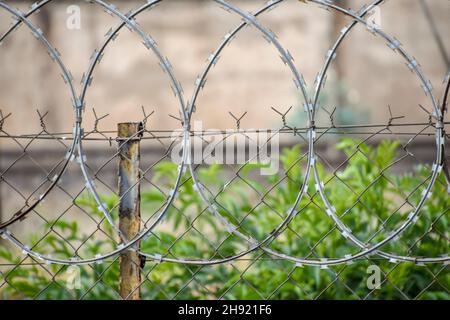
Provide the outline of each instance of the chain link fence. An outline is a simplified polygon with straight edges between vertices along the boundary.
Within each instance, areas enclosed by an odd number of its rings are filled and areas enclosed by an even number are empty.
[[[94,52],[78,93],[71,74],[59,53],[32,20],[33,14],[55,1],[47,0],[33,4],[29,12],[23,12],[0,0],[0,8],[13,17],[12,26],[0,39],[2,43],[19,28],[28,28],[59,68],[71,95],[74,115],[72,132],[51,132],[45,122],[50,113],[37,111],[34,121],[39,121],[40,131],[32,134],[9,133],[8,122],[14,113],[0,113],[0,138],[6,147],[0,149],[0,189],[1,201],[0,294],[3,299],[448,299],[450,283],[448,264],[450,184],[446,150],[447,106],[450,79],[444,82],[444,96],[438,98],[416,59],[405,50],[400,41],[384,32],[370,17],[385,1],[377,0],[356,11],[325,0],[298,1],[304,10],[314,5],[349,19],[326,56],[313,90],[309,89],[291,54],[282,46],[275,33],[261,23],[258,17],[282,4],[284,0],[272,0],[259,10],[251,13],[223,0],[211,0],[243,21],[226,35],[196,80],[191,99],[187,100],[173,68],[152,37],[142,30],[135,19],[164,1],[147,1],[141,7],[126,13],[102,0],[86,1],[101,8],[121,22],[108,32],[102,45]],[[272,108],[268,110],[279,123],[279,127],[250,129],[241,126],[252,114],[229,114],[236,127],[229,130],[197,130],[192,120],[208,75],[217,63],[222,52],[245,27],[254,28],[273,46],[292,75],[295,87],[304,102],[304,121],[291,122],[294,108]],[[335,117],[336,109],[323,107],[320,98],[331,66],[341,45],[358,25],[380,39],[402,59],[429,99],[429,106],[412,107],[412,112],[422,112],[424,121],[413,122],[390,107],[385,108],[386,122],[343,125]],[[108,116],[86,108],[86,95],[93,82],[93,76],[107,48],[125,27],[138,35],[151,55],[156,56],[179,103],[179,115],[169,115],[179,123],[179,128],[152,130],[152,112],[142,107],[142,122],[118,124],[117,130],[102,130],[102,122]],[[91,111],[95,118],[94,129],[83,128],[83,118]],[[95,150],[101,150],[101,156],[94,157]]]

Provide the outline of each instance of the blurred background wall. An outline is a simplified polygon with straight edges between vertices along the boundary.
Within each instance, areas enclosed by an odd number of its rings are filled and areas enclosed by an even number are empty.
[[[307,121],[302,107],[304,100],[294,86],[291,73],[280,59],[277,51],[254,28],[246,28],[223,52],[217,66],[212,69],[205,88],[200,94],[193,120],[202,121],[203,129],[217,129],[235,128],[236,124],[229,112],[237,116],[247,112],[241,123],[242,128],[279,128],[282,124],[281,118],[270,108],[274,107],[283,112],[293,107],[287,118],[289,125],[303,127]],[[335,119],[339,124],[386,123],[389,118],[388,105],[395,116],[404,116],[404,122],[428,122],[428,115],[418,104],[431,112],[432,108],[417,79],[408,69],[400,56],[387,47],[385,42],[372,35],[359,25],[341,47],[330,69],[317,116],[319,125],[329,126],[327,111],[336,109]],[[95,126],[94,108],[98,117],[109,115],[98,124],[98,129],[112,131],[107,135],[114,138],[117,122],[142,120],[142,105],[148,113],[155,111],[148,123],[148,129],[178,130],[181,124],[171,116],[178,116],[179,105],[171,90],[167,76],[159,67],[154,55],[145,49],[140,38],[125,28],[107,49],[101,63],[94,73],[93,82],[87,93],[83,126],[89,131]],[[0,45],[0,108],[4,115],[12,113],[2,126],[9,135],[37,134],[43,129],[37,111],[46,115],[44,123],[46,131],[70,133],[73,125],[73,111],[68,88],[64,83],[56,65],[26,27],[22,26]],[[176,75],[184,89],[186,100],[190,100],[196,79],[206,65],[209,56],[219,45],[223,36],[242,21],[238,16],[224,11],[214,1],[170,0],[136,18],[143,30],[154,38],[162,51],[171,61]],[[342,26],[349,23],[349,19],[322,9],[313,4],[303,4],[296,0],[287,0],[275,9],[260,16],[260,21],[277,35],[281,44],[292,54],[311,91],[328,51]],[[437,97],[442,97],[442,81],[449,67],[442,54],[449,55],[450,6],[447,0],[427,0],[431,15],[444,45],[440,50],[419,0],[390,0],[380,8],[380,22],[383,30],[400,40],[408,52],[417,59],[434,86]],[[96,48],[100,47],[108,31],[119,23],[118,19],[107,14],[97,6],[80,1],[60,1],[53,2],[31,17],[32,22],[41,28],[47,38],[60,52],[63,60],[73,75],[78,90],[83,73],[89,68],[89,59]],[[66,149],[57,141],[17,141],[13,139],[0,139],[0,167],[14,187],[3,185],[3,195],[10,193],[21,199],[16,191],[45,179],[45,170],[37,171],[36,158],[41,166],[48,169],[63,157]],[[91,167],[99,167],[115,152],[116,144],[105,141],[85,143]],[[81,13],[81,29],[67,29],[71,5],[78,5]],[[258,0],[232,0],[234,4],[251,12],[266,4]],[[123,13],[142,5],[146,1],[129,0],[113,2]],[[158,155],[162,152],[157,142],[145,142],[145,160]],[[10,15],[0,9],[0,34],[4,33],[12,21]],[[369,1],[356,0],[334,1],[343,7],[357,9]],[[421,156],[433,158],[433,136],[420,151]],[[6,1],[26,12],[32,1]],[[109,180],[114,181],[116,167],[114,161],[104,171]],[[76,175],[63,181],[73,184]],[[4,212],[11,211],[8,205],[3,203]],[[79,170],[72,166],[69,171]]]
[[[290,106],[300,107],[303,102],[292,82],[292,76],[280,60],[276,51],[254,29],[246,28],[230,46],[226,48],[216,68],[212,71],[206,88],[199,97],[197,113],[193,118],[204,120],[207,127],[222,128],[233,126],[233,121],[227,111],[241,112],[248,111],[248,121],[242,121],[245,127],[278,126],[273,123],[274,113],[269,111],[271,106],[286,109]],[[389,104],[399,114],[423,118],[417,107],[419,103],[430,107],[427,99],[421,91],[417,79],[410,73],[401,59],[385,46],[384,42],[368,33],[363,27],[358,27],[339,50],[323,92],[323,104],[330,108],[337,107],[344,122],[385,120]],[[124,120],[141,120],[140,106],[155,110],[153,127],[179,127],[178,123],[166,115],[178,113],[178,104],[171,91],[167,78],[158,67],[156,59],[145,49],[136,35],[125,29],[106,51],[103,61],[94,74],[93,85],[88,91],[85,127],[93,127],[93,117],[91,109],[95,107],[99,114],[109,113],[104,129],[114,129],[117,122]],[[40,128],[34,113],[36,109],[50,111],[47,120],[49,128],[56,131],[71,129],[73,116],[68,91],[55,64],[51,62],[41,44],[33,38],[27,28],[22,27],[2,44],[0,52],[0,107],[3,111],[14,110],[14,115],[7,122],[8,132],[23,131],[24,119],[28,119],[26,128],[32,131]],[[162,51],[169,58],[189,100],[197,76],[203,68],[209,55],[219,44],[222,37],[240,22],[239,18],[222,10],[212,1],[165,1],[150,12],[143,13],[137,20],[145,31],[153,36]],[[340,29],[349,20],[326,12],[315,5],[305,5],[293,0],[287,0],[277,8],[261,16],[262,23],[275,32],[284,46],[291,52],[299,69],[311,88],[328,50]],[[55,1],[32,18],[62,55],[63,60],[71,71],[77,85],[88,66],[89,59],[95,48],[99,47],[107,31],[118,24],[118,19],[108,15],[96,6],[74,1]],[[442,81],[447,69],[418,0],[387,1],[381,10],[382,29],[400,39],[406,49],[419,61],[438,92],[442,91]],[[448,46],[450,21],[448,1],[427,1],[445,46]],[[66,26],[68,6],[76,3],[81,9],[81,30],[69,30]],[[265,1],[229,1],[247,10],[255,10],[263,5]],[[144,1],[115,1],[118,8],[124,12],[142,5]],[[0,29],[3,33],[11,21],[10,16],[0,9]],[[342,0],[336,4],[356,9],[368,1]],[[25,11],[32,1],[7,1]],[[295,122],[300,123],[294,115],[298,110],[289,114]]]

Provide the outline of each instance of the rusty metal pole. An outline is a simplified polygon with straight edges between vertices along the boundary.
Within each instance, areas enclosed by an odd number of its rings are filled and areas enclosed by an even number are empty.
[[[119,212],[119,229],[128,240],[134,238],[140,229],[141,218],[140,213],[140,142],[142,135],[142,123],[120,123],[118,126],[119,160],[119,195],[120,199]],[[129,250],[121,254],[119,261],[120,265],[120,275],[119,288],[120,294],[123,299],[134,300],[140,300],[141,270],[141,260],[139,254],[135,251]]]

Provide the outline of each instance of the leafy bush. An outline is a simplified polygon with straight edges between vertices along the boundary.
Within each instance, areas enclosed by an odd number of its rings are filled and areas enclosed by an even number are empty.
[[[433,299],[449,299],[450,277],[447,266],[438,265],[418,266],[412,263],[392,263],[374,256],[356,261],[352,264],[321,268],[296,265],[292,262],[276,259],[260,250],[228,264],[203,267],[148,261],[143,269],[142,298],[147,299],[209,299],[221,297],[229,299],[314,299],[403,299],[410,298]],[[418,166],[408,174],[396,174],[384,169],[395,161],[399,143],[383,141],[376,148],[347,139],[338,144],[337,149],[349,158],[347,164],[334,174],[319,166],[319,174],[326,183],[326,195],[349,228],[364,242],[375,243],[385,238],[388,233],[404,222],[408,214],[421,197],[421,187],[429,179],[430,169],[425,166]],[[248,164],[238,172],[240,178],[226,185],[228,172],[217,164],[198,170],[199,178],[216,191],[227,187],[227,191],[214,198],[221,214],[238,225],[241,232],[262,240],[280,223],[295,201],[303,181],[305,160],[299,161],[300,146],[284,149],[280,159],[284,170],[277,175],[256,178],[251,174],[262,165]],[[186,174],[174,205],[170,208],[164,222],[141,246],[143,252],[158,253],[165,256],[209,259],[230,256],[248,248],[244,241],[229,233],[207,209],[192,185],[190,176]],[[81,290],[67,290],[64,277],[68,267],[42,264],[30,258],[19,257],[8,248],[0,248],[0,258],[12,265],[1,270],[2,283],[0,293],[4,299],[25,298],[54,299],[118,299],[118,259],[81,267]],[[289,255],[308,258],[337,257],[357,253],[357,249],[336,230],[312,182],[299,204],[297,216],[277,239],[269,244],[270,248]],[[446,214],[450,205],[445,179],[441,176],[436,183],[432,198],[427,201],[417,222],[407,230],[401,238],[385,246],[383,250],[403,255],[438,256],[448,252],[448,219]],[[91,257],[116,247],[117,238],[105,236],[92,240],[77,223],[58,220],[47,225],[59,235],[51,233],[42,240],[32,239],[36,251],[67,258],[75,254],[68,242],[61,241],[61,235],[70,242],[86,243],[75,253],[83,257]],[[151,182],[168,190],[176,178],[176,164],[166,162],[155,167]],[[142,213],[155,212],[167,198],[160,190],[153,188],[142,193]],[[367,289],[368,265],[377,265],[382,271],[382,286],[377,290]],[[92,197],[84,196],[76,202],[94,217],[102,218]],[[105,197],[104,201],[117,217],[114,207],[117,197]],[[102,223],[101,228],[106,235],[115,234],[109,225]],[[263,194],[264,202],[257,198]]]

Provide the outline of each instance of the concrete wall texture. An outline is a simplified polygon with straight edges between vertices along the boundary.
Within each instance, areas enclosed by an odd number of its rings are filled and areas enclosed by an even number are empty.
[[[278,127],[281,121],[269,107],[276,107],[282,111],[294,105],[288,119],[301,127],[302,98],[295,89],[290,72],[283,64],[274,48],[254,28],[246,28],[224,52],[216,67],[211,72],[205,89],[200,95],[194,120],[202,120],[205,128],[233,128],[234,122],[227,111],[237,114],[249,112],[242,123],[242,127]],[[375,122],[384,121],[388,118],[387,105],[391,105],[395,114],[407,116],[408,120],[426,120],[427,116],[418,107],[419,102],[431,110],[429,101],[420,88],[419,82],[409,71],[400,57],[389,49],[383,41],[367,32],[364,27],[357,27],[338,52],[338,57],[329,75],[324,92],[323,105],[329,108],[351,106],[350,116],[354,121]],[[179,123],[167,115],[178,115],[179,106],[171,91],[167,77],[158,66],[155,57],[145,49],[137,36],[125,28],[114,43],[107,49],[101,64],[95,72],[93,83],[87,94],[87,107],[84,126],[91,129],[93,125],[92,107],[100,115],[108,113],[109,117],[102,123],[102,129],[115,130],[117,122],[141,120],[141,105],[156,112],[149,123],[152,128],[179,128]],[[0,46],[0,107],[4,113],[13,112],[5,127],[9,133],[30,133],[40,129],[35,109],[50,111],[47,120],[49,129],[53,131],[70,131],[73,119],[69,93],[61,78],[57,66],[52,63],[42,45],[34,39],[27,28],[23,26]],[[137,20],[144,30],[156,40],[161,50],[170,60],[185,91],[186,100],[190,98],[197,75],[201,72],[210,53],[219,45],[221,38],[242,20],[234,14],[225,12],[213,1],[172,1],[165,1],[153,10],[142,14]],[[118,19],[105,13],[97,6],[78,1],[54,1],[32,19],[61,53],[63,59],[73,74],[77,85],[88,66],[91,54],[102,42],[107,31],[119,23]],[[262,23],[276,33],[280,41],[294,57],[296,65],[311,88],[336,34],[336,26],[343,21],[313,4],[306,5],[293,0],[287,0],[274,10],[262,15],[260,19]],[[411,55],[415,56],[434,85],[439,97],[446,68],[420,6],[418,0],[387,1],[381,8],[382,29],[399,39]],[[450,39],[449,1],[434,0],[428,1],[438,28],[447,47]],[[67,7],[77,3],[81,9],[81,30],[70,30],[65,26],[68,18]],[[247,10],[254,10],[264,5],[263,1],[242,1],[229,1]],[[115,1],[118,8],[125,12],[145,2],[144,1]],[[10,15],[0,9],[0,31],[4,32],[11,21]],[[7,1],[23,10],[31,4],[27,1]],[[356,9],[367,1],[347,1],[345,5]]]

